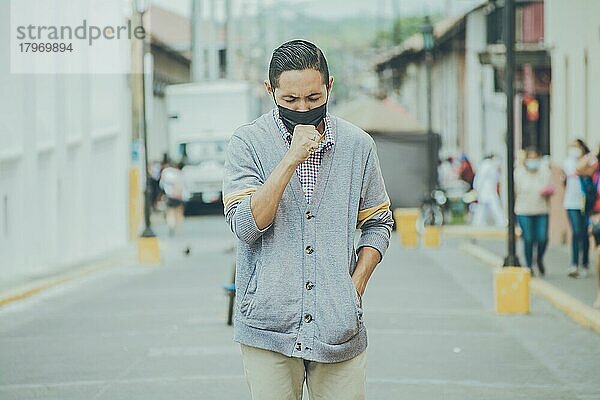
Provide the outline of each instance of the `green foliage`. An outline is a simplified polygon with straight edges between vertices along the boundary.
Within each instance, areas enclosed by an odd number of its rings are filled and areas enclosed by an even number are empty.
[[[395,20],[370,16],[361,16],[337,19],[325,19],[312,17],[304,14],[299,16],[294,20],[284,20],[280,22],[286,26],[286,36],[298,38],[304,38],[317,44],[325,52],[331,72],[335,77],[335,98],[341,101],[355,94],[359,88],[361,75],[371,70],[373,56],[377,54],[379,49],[399,44],[412,35],[419,32],[424,17],[418,16],[402,17]],[[437,21],[440,17],[433,16],[432,20]]]
[[[421,26],[423,23],[423,17],[419,16],[409,16],[395,19],[392,24],[391,28],[389,29],[377,32],[375,37],[374,46],[378,47],[382,47],[390,45],[394,46],[398,45],[411,36],[420,32]],[[437,22],[440,18],[440,16],[434,16],[432,21]]]

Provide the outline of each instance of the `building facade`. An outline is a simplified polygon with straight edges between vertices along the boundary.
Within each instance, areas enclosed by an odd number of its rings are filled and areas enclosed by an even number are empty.
[[[129,155],[131,139],[131,109],[127,75],[10,74],[10,2],[0,2],[0,12],[3,22],[0,26],[0,85],[3,89],[0,105],[0,285],[5,286],[20,282],[32,277],[49,275],[67,267],[103,256],[126,245],[128,216],[127,208]],[[117,0],[103,2],[102,12],[105,18],[126,24],[122,1]],[[124,40],[123,57],[128,60],[130,50]]]
[[[535,146],[551,159],[559,191],[552,201],[551,238],[554,243],[566,241],[568,228],[561,205],[560,167],[566,156],[568,142],[580,137],[596,149],[600,141],[600,113],[594,112],[600,107],[600,69],[600,2],[593,0],[579,0],[568,2],[557,0],[524,0],[516,2],[515,37],[515,96],[513,103],[515,114],[515,150]],[[487,153],[494,153],[506,160],[506,98],[504,94],[503,2],[489,0],[454,21],[448,20],[437,23],[435,29],[436,45],[434,52],[432,115],[433,113],[433,130],[442,136],[442,153],[466,153],[476,165]],[[418,35],[382,55],[376,66],[382,88],[396,98],[422,121],[426,120],[426,90],[424,54],[421,41]]]
[[[593,0],[577,0],[569,3],[559,0],[544,0],[544,18],[546,29],[545,41],[551,54],[552,80],[552,95],[550,119],[551,129],[551,153],[555,161],[562,162],[566,154],[567,144],[575,138],[581,138],[594,147],[600,143],[600,63],[600,2]]]

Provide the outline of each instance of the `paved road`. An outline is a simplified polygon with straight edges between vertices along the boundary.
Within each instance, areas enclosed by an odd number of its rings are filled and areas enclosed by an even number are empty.
[[[232,239],[221,217],[201,217],[187,221],[182,237],[175,241],[164,240],[165,267],[118,266],[61,286],[29,299],[0,308],[0,399],[145,399],[249,399],[237,345],[231,341],[231,329],[225,325],[226,302],[221,286],[231,275]],[[403,250],[394,236],[388,255],[373,277],[364,298],[365,322],[369,332],[368,399],[600,399],[600,336],[574,323],[542,300],[533,297],[531,316],[497,316],[493,311],[491,270],[457,250],[456,243],[450,242],[438,250]],[[193,253],[187,258],[181,250],[189,243]]]

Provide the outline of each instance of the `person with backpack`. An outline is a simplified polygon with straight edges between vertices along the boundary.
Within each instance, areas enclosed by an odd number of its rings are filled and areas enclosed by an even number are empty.
[[[583,211],[585,226],[585,240],[589,243],[588,230],[590,219],[598,194],[598,190],[597,173],[599,161],[597,157],[588,150],[588,152],[582,156],[577,165],[576,172],[580,179],[584,199],[583,203]],[[587,277],[589,274],[589,267],[587,263],[583,263],[582,268],[569,272],[569,276],[574,277]]]
[[[588,231],[589,219],[585,211],[585,195],[581,179],[578,173],[577,169],[582,159],[586,157],[590,152],[589,147],[581,139],[577,139],[570,143],[567,152],[567,157],[564,162],[563,167],[563,177],[565,185],[563,204],[567,214],[572,233],[571,240],[571,264],[567,271],[568,276],[576,278],[579,274],[579,267],[587,271],[589,264],[589,244]]]
[[[463,154],[460,159],[460,163],[458,171],[459,177],[462,181],[466,182],[469,186],[469,190],[472,190],[474,181],[475,175],[472,165],[468,158],[466,154]]]
[[[596,170],[592,178],[596,188],[596,198],[592,210],[590,219],[591,221],[591,232],[594,239],[597,251],[597,276],[598,290],[596,299],[593,305],[595,308],[600,309],[600,145],[598,145],[598,149],[596,157]]]

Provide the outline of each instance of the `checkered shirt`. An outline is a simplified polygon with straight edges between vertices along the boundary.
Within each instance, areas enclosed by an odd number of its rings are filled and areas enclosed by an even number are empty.
[[[326,115],[324,119],[325,123],[324,138],[319,144],[318,148],[315,152],[311,153],[306,161],[298,165],[296,172],[304,192],[306,200],[309,204],[315,189],[318,174],[322,161],[324,153],[334,145],[334,140],[332,124],[329,115]],[[287,129],[279,116],[278,108],[273,109],[273,116],[286,145],[289,150],[292,139],[292,134]]]

